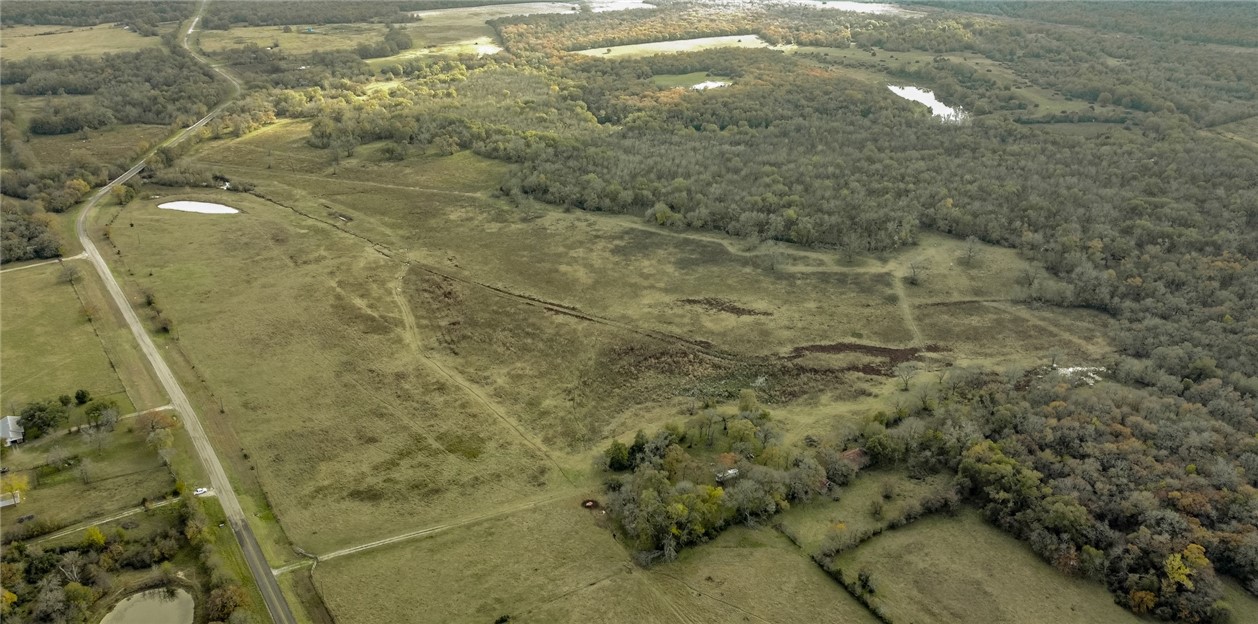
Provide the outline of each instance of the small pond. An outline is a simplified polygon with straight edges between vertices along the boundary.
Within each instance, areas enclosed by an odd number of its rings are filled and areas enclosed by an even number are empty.
[[[231,214],[238,213],[239,210],[221,204],[205,202],[181,200],[163,203],[158,206],[161,209],[200,213],[205,214]]]
[[[120,602],[106,615],[101,624],[191,624],[194,620],[194,599],[186,590],[175,588],[150,590],[131,595]]]
[[[899,97],[926,105],[930,108],[933,115],[948,123],[958,123],[968,118],[968,114],[960,108],[951,107],[940,102],[931,91],[911,86],[899,86],[889,85],[888,88]]]

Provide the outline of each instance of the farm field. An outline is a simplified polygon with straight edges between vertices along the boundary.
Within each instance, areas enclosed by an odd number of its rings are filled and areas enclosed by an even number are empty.
[[[793,535],[805,553],[816,552],[827,534],[834,529],[854,534],[886,527],[890,518],[898,516],[907,505],[919,501],[936,489],[946,485],[946,478],[938,474],[921,480],[911,479],[904,473],[886,471],[871,471],[862,474],[850,484],[836,490],[837,500],[818,500],[794,507],[781,515],[779,520],[785,530]],[[875,501],[882,505],[881,517],[875,518],[870,510]],[[890,498],[884,497],[884,488],[890,486],[894,490]]]
[[[1038,558],[1028,547],[985,523],[976,511],[967,510],[954,517],[930,516],[906,527],[884,533],[835,559],[845,578],[854,580],[859,569],[869,570],[876,587],[873,603],[880,606],[892,621],[928,623],[966,620],[1017,623],[1062,622],[1138,622],[1143,620],[1116,605],[1102,584],[1065,576]]]
[[[145,37],[128,30],[110,25],[99,25],[88,27],[51,26],[11,26],[0,29],[0,38],[3,42],[0,52],[6,60],[17,60],[33,56],[44,56],[67,57],[78,55],[91,55],[129,51],[160,46],[160,37]]]

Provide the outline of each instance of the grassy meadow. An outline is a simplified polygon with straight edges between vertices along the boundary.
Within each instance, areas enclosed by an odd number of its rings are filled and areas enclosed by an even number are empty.
[[[988,248],[976,269],[944,263],[962,253],[963,242],[936,236],[901,254],[848,260],[827,252],[656,228],[634,218],[565,213],[534,205],[512,207],[490,195],[503,165],[465,153],[444,157],[418,155],[403,163],[384,162],[367,145],[334,167],[322,151],[304,146],[304,125],[287,122],[239,139],[206,144],[193,160],[259,186],[254,196],[202,190],[148,189],[117,218],[135,226],[114,237],[134,289],[151,289],[175,326],[175,345],[209,387],[232,387],[224,417],[253,463],[285,532],[300,546],[319,551],[398,533],[562,488],[588,471],[588,450],[614,437],[678,417],[690,394],[724,400],[756,382],[763,397],[816,431],[833,426],[835,413],[866,413],[865,397],[882,392],[887,379],[853,372],[863,364],[886,366],[887,360],[837,348],[793,349],[850,342],[910,348],[936,343],[944,348],[930,357],[950,360],[968,357],[964,319],[915,330],[926,304],[998,296],[1023,266],[1013,254]],[[220,201],[242,209],[240,215],[198,215],[157,210],[154,204],[176,198]],[[931,256],[934,268],[920,286],[903,286],[905,268],[922,253]],[[1008,322],[1024,330],[1058,322],[1045,312],[1026,309]],[[1025,358],[1029,365],[1051,341],[1029,343]]]
[[[5,272],[0,278],[0,341],[4,346],[0,351],[0,374],[4,374],[0,402],[7,414],[17,406],[33,401],[54,399],[63,394],[73,395],[79,389],[86,389],[96,398],[109,398],[118,401],[123,414],[134,410],[123,385],[85,312],[84,295],[76,291],[85,287],[80,283],[73,286],[61,279],[62,265],[55,263]],[[91,270],[85,262],[69,262],[65,266],[75,266],[80,272]]]
[[[570,213],[529,202],[512,204],[494,195],[506,165],[463,152],[449,156],[415,153],[399,164],[368,144],[336,163],[305,143],[307,124],[285,121],[238,139],[202,144],[188,160],[257,186],[253,193],[146,187],[134,203],[106,211],[113,232],[108,250],[133,297],[150,291],[175,329],[158,340],[194,388],[232,388],[229,394],[196,396],[213,437],[233,471],[257,480],[258,491],[244,490],[273,563],[298,561],[282,547],[286,540],[321,556],[383,538],[434,528],[433,534],[331,559],[283,581],[293,599],[316,606],[320,595],[337,622],[397,618],[398,604],[383,597],[420,589],[433,617],[473,622],[511,614],[521,621],[575,621],[608,604],[623,619],[768,620],[778,611],[807,619],[819,603],[855,623],[869,617],[785,538],[771,531],[737,531],[650,573],[636,569],[599,519],[579,507],[577,494],[599,489],[589,457],[609,440],[682,418],[694,400],[726,401],[753,386],[792,438],[834,435],[857,427],[895,392],[890,366],[908,357],[934,370],[965,363],[1041,364],[1063,342],[1077,342],[1080,364],[1104,353],[1103,319],[1070,311],[1030,308],[1007,299],[1026,264],[1011,251],[981,245],[976,263],[962,263],[966,242],[933,234],[901,252],[866,257],[649,225],[636,217]],[[805,544],[819,540],[834,522],[868,523],[868,499],[880,497],[882,478],[859,478],[834,501],[819,501],[783,516]],[[735,577],[739,558],[753,558],[780,573],[782,586],[756,588]],[[155,205],[176,198],[226,203],[242,211],[232,215],[202,215],[159,210]],[[890,474],[900,484],[889,510],[930,486]],[[998,317],[1002,333],[991,339],[978,329]],[[459,574],[414,582],[443,568]]]
[[[920,623],[970,621],[1018,623],[1064,622],[1097,623],[1140,622],[1138,617],[1115,604],[1103,584],[1065,576],[1038,558],[1027,546],[985,523],[976,511],[966,510],[955,517],[933,516],[903,528],[882,534],[835,559],[845,578],[854,581],[859,570],[869,570],[877,591],[871,601],[882,608],[891,621]]]
[[[198,35],[200,48],[210,54],[250,44],[265,48],[277,47],[288,54],[303,54],[312,52],[351,49],[362,43],[374,43],[382,39],[386,29],[386,25],[362,23],[358,24],[333,24],[302,26],[292,26],[287,33],[281,26],[239,26],[226,30],[203,30]]]
[[[65,57],[130,51],[161,45],[160,37],[144,37],[130,30],[108,25],[81,27],[37,25],[33,26],[9,26],[0,30],[0,52],[6,60],[18,60],[33,56],[46,56]]]
[[[728,47],[755,48],[771,47],[756,34],[720,36],[655,42],[588,49],[574,52],[582,55],[612,58],[623,57],[634,58],[669,53],[692,52],[708,49]]]

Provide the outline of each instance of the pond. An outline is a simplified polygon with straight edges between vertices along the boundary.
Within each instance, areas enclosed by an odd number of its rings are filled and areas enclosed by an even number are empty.
[[[163,209],[206,214],[231,214],[238,213],[239,210],[221,204],[205,202],[181,200],[159,204],[158,208]]]
[[[939,101],[931,91],[911,86],[899,86],[889,85],[888,88],[899,97],[926,105],[931,109],[932,114],[947,123],[958,123],[968,118],[968,114],[963,109],[951,107]]]
[[[194,620],[194,599],[185,589],[175,589],[153,589],[129,596],[114,606],[100,624],[191,624]]]

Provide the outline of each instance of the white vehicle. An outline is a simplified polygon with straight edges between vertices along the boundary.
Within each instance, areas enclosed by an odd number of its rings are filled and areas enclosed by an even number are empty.
[[[208,488],[202,487],[194,489],[194,495],[198,496],[206,494],[208,492]]]

